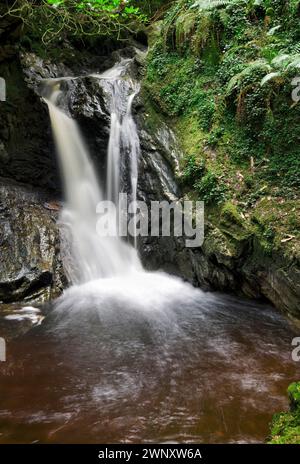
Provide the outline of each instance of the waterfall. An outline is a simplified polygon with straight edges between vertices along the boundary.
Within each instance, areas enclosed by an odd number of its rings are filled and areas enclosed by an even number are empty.
[[[137,197],[138,165],[138,161],[140,153],[140,143],[136,125],[132,115],[132,105],[134,100],[140,89],[140,85],[126,77],[126,66],[131,63],[130,58],[119,63],[109,70],[100,75],[94,74],[93,76],[99,79],[99,83],[110,100],[111,122],[107,161],[107,198],[117,204],[119,200],[119,194],[126,184],[124,181],[123,176],[129,167],[129,173],[131,193],[131,201],[136,203]],[[134,243],[136,249],[136,234],[134,234]],[[119,156],[123,153],[123,159]]]
[[[138,87],[120,77],[124,70],[124,65],[118,65],[102,75],[96,75],[100,84],[110,96],[111,102],[111,122],[107,161],[106,195],[99,184],[91,159],[83,141],[76,122],[67,115],[61,107],[64,96],[58,80],[48,81],[48,91],[49,97],[45,100],[48,105],[52,128],[57,149],[64,187],[66,201],[62,211],[60,220],[63,242],[69,246],[63,246],[64,262],[69,279],[73,284],[82,283],[102,278],[120,275],[142,268],[136,249],[127,243],[118,236],[118,217],[112,217],[112,213],[108,212],[107,221],[115,227],[115,236],[98,236],[96,229],[96,225],[98,217],[96,213],[97,205],[104,200],[112,200],[117,207],[119,194],[124,185],[123,175],[129,169],[131,192],[131,199],[136,200],[139,147],[139,140],[135,124],[131,112],[133,100],[138,91]]]
[[[55,301],[45,320],[33,337],[18,337],[12,347],[9,375],[0,375],[1,395],[9,405],[3,419],[8,420],[3,436],[14,442],[23,433],[28,441],[48,441],[52,443],[72,443],[81,440],[91,443],[114,443],[200,443],[204,441],[255,442],[264,440],[270,409],[282,409],[282,392],[286,387],[284,379],[295,378],[295,368],[292,364],[289,347],[293,332],[282,316],[248,301],[240,301],[232,297],[205,292],[178,278],[162,272],[145,272],[141,265],[135,248],[117,236],[111,237],[99,236],[96,231],[97,205],[104,199],[119,203],[119,192],[129,193],[133,201],[137,198],[139,139],[132,113],[132,103],[139,89],[126,75],[126,66],[123,62],[100,76],[95,74],[93,84],[101,86],[110,109],[110,133],[107,154],[106,181],[99,185],[94,167],[75,121],[68,116],[69,94],[59,80],[48,81],[47,101],[64,184],[65,200],[60,222],[66,248],[64,263],[73,284]],[[33,393],[32,378],[37,378],[38,403]],[[118,220],[114,215],[110,221],[116,229]],[[239,422],[241,410],[245,418],[244,423]],[[12,391],[12,375],[17,389]],[[36,426],[42,424],[40,435]]]

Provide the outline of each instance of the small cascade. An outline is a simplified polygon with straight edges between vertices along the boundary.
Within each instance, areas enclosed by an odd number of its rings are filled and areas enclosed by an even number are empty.
[[[125,191],[130,187],[130,200],[135,203],[137,199],[138,165],[138,161],[140,154],[140,143],[136,125],[132,115],[132,105],[134,100],[140,89],[139,84],[126,77],[127,67],[132,61],[129,59],[117,64],[111,69],[100,75],[92,75],[99,79],[99,83],[107,95],[110,102],[111,122],[107,161],[107,199],[112,201],[117,205],[119,200],[119,193]],[[136,235],[134,232],[134,242],[136,248]],[[129,182],[126,182],[126,177],[128,177]]]
[[[124,187],[124,176],[126,172],[130,179],[132,201],[136,200],[139,146],[139,140],[135,124],[131,114],[132,102],[139,89],[138,86],[133,86],[121,77],[126,68],[124,65],[119,65],[108,72],[98,76],[99,80],[111,97],[111,125],[108,149],[106,191],[100,186],[88,152],[75,121],[68,116],[61,107],[63,101],[66,97],[60,89],[60,84],[59,80],[48,81],[47,93],[49,97],[45,100],[48,104],[52,127],[59,158],[60,165],[63,178],[66,202],[61,215],[62,235],[71,252],[66,254],[66,270],[71,283],[76,284],[107,277],[126,274],[131,271],[142,269],[136,250],[118,236],[118,217],[112,217],[113,212],[107,212],[107,223],[115,225],[114,233],[107,236],[100,236],[96,231],[97,218],[97,205],[104,200],[110,200],[118,207],[119,193]]]

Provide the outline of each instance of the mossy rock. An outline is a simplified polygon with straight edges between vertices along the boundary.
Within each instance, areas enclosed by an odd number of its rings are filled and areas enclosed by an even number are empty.
[[[271,436],[272,438],[269,443],[272,444],[300,444],[300,382],[295,382],[289,386],[288,391],[289,398],[291,403],[291,411],[289,412],[276,414],[273,419],[271,427]]]
[[[228,237],[219,229],[213,225],[210,230],[206,232],[203,246],[203,250],[206,256],[211,259],[215,259],[219,265],[224,266],[229,270],[233,271],[236,266],[237,260],[239,260],[243,252],[244,247],[240,245],[237,241],[232,240]]]
[[[151,23],[147,30],[148,43],[149,47],[153,46],[160,37],[161,35],[162,30],[163,22],[161,19],[160,21],[156,21],[153,23]]]
[[[221,213],[221,218],[222,222],[228,222],[228,221],[232,224],[238,225],[242,227],[243,227],[243,221],[241,216],[238,211],[236,206],[232,203],[230,202],[226,202],[222,208]]]
[[[273,421],[271,430],[272,440],[268,443],[273,444],[300,444],[300,412],[299,410],[295,413],[282,413],[275,415]]]
[[[238,211],[236,206],[230,202],[226,202],[221,210],[220,217],[220,228],[224,234],[228,236],[238,242],[243,242],[247,240],[251,236],[251,232],[248,228],[245,221],[242,217]]]

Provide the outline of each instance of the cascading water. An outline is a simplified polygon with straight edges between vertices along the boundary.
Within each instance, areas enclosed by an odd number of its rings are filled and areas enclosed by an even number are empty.
[[[111,109],[111,125],[107,161],[107,199],[112,201],[118,205],[120,191],[124,186],[124,180],[122,176],[127,170],[129,173],[131,192],[131,201],[135,202],[137,198],[138,166],[138,161],[140,153],[140,143],[136,125],[132,115],[132,107],[133,101],[139,91],[140,87],[137,83],[126,77],[126,66],[132,60],[123,60],[123,61],[101,75],[95,75],[93,76],[99,78],[99,82],[109,97]],[[134,230],[134,243],[136,249],[136,234]],[[121,159],[121,153],[124,155]]]
[[[118,237],[118,218],[113,216],[111,212],[107,211],[107,221],[110,225],[115,227],[114,233],[109,236],[98,236],[96,229],[97,218],[96,209],[98,204],[105,199],[112,200],[117,207],[123,169],[121,165],[121,151],[129,155],[129,161],[125,167],[129,165],[132,191],[132,199],[136,201],[137,177],[137,166],[139,151],[139,140],[131,112],[132,103],[139,87],[132,87],[123,79],[119,79],[120,75],[125,69],[123,65],[118,65],[106,74],[97,76],[111,95],[111,126],[108,150],[107,167],[107,195],[105,196],[98,183],[93,166],[76,124],[60,107],[63,102],[63,94],[59,89],[60,83],[56,80],[49,84],[51,88],[50,95],[46,100],[48,106],[55,140],[65,187],[66,203],[61,216],[62,230],[64,239],[71,251],[71,257],[65,252],[69,259],[65,259],[65,266],[69,277],[72,283],[82,283],[102,278],[140,270],[141,266],[136,250]],[[126,91],[121,92],[122,86]]]
[[[287,407],[285,393],[288,383],[298,377],[297,366],[291,359],[291,341],[295,333],[283,317],[267,307],[225,296],[203,292],[176,278],[160,272],[154,273],[143,271],[135,249],[117,237],[99,237],[96,232],[96,205],[106,197],[118,203],[118,191],[127,190],[135,200],[137,182],[138,136],[131,112],[131,105],[138,88],[127,79],[124,63],[95,78],[106,93],[111,106],[111,128],[109,141],[106,195],[99,186],[94,169],[75,122],[65,114],[66,102],[58,80],[49,82],[48,105],[65,185],[66,204],[62,214],[63,231],[67,228],[67,241],[72,252],[72,260],[68,267],[72,285],[53,305],[52,310],[35,332],[35,336],[19,337],[9,347],[9,367],[0,371],[0,396],[5,405],[0,422],[0,443],[33,442],[68,443],[142,443],[261,442],[265,440],[272,414]]]

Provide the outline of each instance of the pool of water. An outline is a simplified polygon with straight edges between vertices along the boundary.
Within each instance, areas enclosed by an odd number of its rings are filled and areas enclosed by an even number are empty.
[[[264,442],[268,436],[269,424],[273,414],[288,407],[286,389],[290,382],[299,379],[300,366],[291,359],[291,342],[297,331],[284,317],[270,307],[222,295],[203,292],[164,274],[143,273],[129,278],[105,279],[70,289],[57,301],[43,323],[7,344],[7,363],[0,363],[0,443],[204,443]]]

